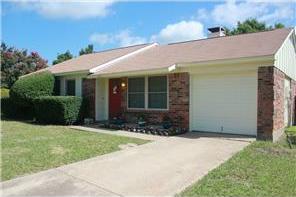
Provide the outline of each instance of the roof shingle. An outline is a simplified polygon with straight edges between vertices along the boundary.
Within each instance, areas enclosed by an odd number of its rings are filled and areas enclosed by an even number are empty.
[[[162,45],[148,49],[144,52],[131,57],[114,64],[113,65],[95,73],[94,75],[117,73],[136,71],[158,69],[167,68],[173,64],[182,63],[199,62],[215,60],[220,60],[233,59],[245,57],[257,57],[261,56],[274,55],[280,47],[292,29],[286,28],[269,31],[237,35],[233,36],[228,36],[198,40]]]
[[[149,44],[143,44],[141,45],[137,45],[133,46],[114,49],[83,55],[52,66],[47,69],[50,71],[54,74],[76,72],[86,71],[87,72],[91,69],[95,67],[120,57],[128,54],[144,47],[148,45]]]

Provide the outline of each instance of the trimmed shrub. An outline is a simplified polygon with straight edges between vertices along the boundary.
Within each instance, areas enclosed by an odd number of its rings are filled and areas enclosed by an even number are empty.
[[[80,113],[80,118],[79,118],[82,123],[84,119],[85,118],[89,118],[90,116],[90,103],[89,98],[83,97],[81,108]]]
[[[1,116],[5,118],[22,119],[29,120],[33,118],[33,114],[31,112],[31,108],[27,107],[23,107],[16,105],[12,99],[8,97],[3,97],[5,98],[1,98]]]
[[[5,98],[1,98],[1,115],[2,115],[7,118],[10,118],[14,116],[15,114],[15,106],[12,102],[12,100],[8,97],[3,97]]]
[[[40,123],[61,124],[72,124],[78,121],[82,103],[82,99],[81,97],[71,96],[44,96],[46,97],[41,97],[34,100],[35,104],[36,120]]]
[[[10,97],[13,101],[17,108],[22,109],[26,109],[23,111],[19,110],[23,115],[29,117],[29,116],[33,117],[34,115],[34,99],[43,96],[48,96],[52,95],[54,86],[54,77],[50,72],[44,71],[46,72],[37,73],[28,75],[21,78],[15,82],[10,90]]]
[[[10,91],[10,97],[17,103],[23,106],[27,106],[32,104],[34,99],[43,96],[51,96],[53,92],[54,84],[54,76],[49,72],[45,71],[40,73],[32,74],[23,77],[16,81],[13,85]]]

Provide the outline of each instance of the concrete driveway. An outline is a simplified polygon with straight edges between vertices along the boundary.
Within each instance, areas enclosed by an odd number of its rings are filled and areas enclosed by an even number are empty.
[[[3,191],[4,196],[70,196],[128,196],[132,195],[171,196],[181,191],[205,175],[210,171],[228,159],[234,154],[241,150],[250,143],[254,139],[237,136],[233,136],[193,133],[189,133],[185,135],[177,137],[150,137],[153,141],[147,144],[96,157],[79,162],[8,181],[2,183]],[[116,134],[136,136],[140,138],[149,138],[148,136],[125,132],[120,132]]]

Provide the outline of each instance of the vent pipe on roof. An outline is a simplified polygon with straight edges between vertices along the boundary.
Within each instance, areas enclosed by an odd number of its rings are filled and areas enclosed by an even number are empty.
[[[219,37],[225,36],[225,29],[223,27],[219,26],[220,27],[216,27],[208,28],[209,33],[208,34],[208,38]]]

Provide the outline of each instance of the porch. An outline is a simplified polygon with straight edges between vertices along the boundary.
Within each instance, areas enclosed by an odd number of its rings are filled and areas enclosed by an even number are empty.
[[[85,79],[83,82],[83,97],[90,98],[90,109],[96,109],[90,112],[89,117],[93,119],[95,123],[91,126],[97,127],[114,129],[118,129],[135,132],[166,136],[184,133],[189,130],[189,73],[174,73],[160,75],[113,78],[107,78]]]

